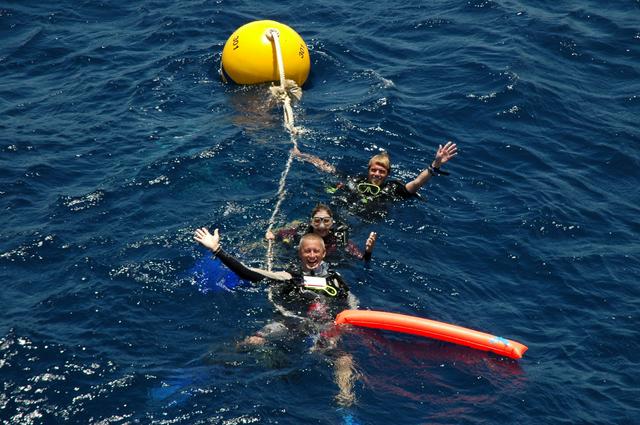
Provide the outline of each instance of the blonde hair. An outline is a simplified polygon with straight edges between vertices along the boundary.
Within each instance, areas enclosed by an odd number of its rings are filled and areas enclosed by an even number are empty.
[[[387,152],[385,151],[384,151],[379,154],[374,155],[369,161],[368,168],[370,168],[373,164],[382,166],[387,169],[389,173],[391,168],[390,158]]]
[[[301,250],[304,242],[308,240],[312,241],[315,240],[320,242],[323,250],[324,251],[326,252],[325,244],[323,238],[320,236],[314,233],[307,233],[301,237],[298,247],[299,252]]]

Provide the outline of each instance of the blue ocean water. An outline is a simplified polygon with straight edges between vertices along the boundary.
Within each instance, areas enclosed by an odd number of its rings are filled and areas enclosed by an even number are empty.
[[[632,424],[640,417],[639,259],[640,73],[640,2],[548,1],[323,2],[229,1],[30,2],[0,1],[0,276],[0,421],[14,424],[64,423],[471,424]],[[530,349],[519,362],[441,342],[358,329],[343,335],[341,349],[352,354],[358,373],[355,405],[345,410],[337,406],[331,359],[308,350],[305,340],[282,349],[241,352],[235,343],[273,319],[274,312],[262,287],[240,287],[230,291],[206,291],[188,273],[204,255],[191,238],[196,226],[220,227],[225,247],[257,267],[264,265],[266,248],[262,239],[277,198],[278,181],[292,145],[278,108],[268,104],[267,86],[241,87],[222,84],[217,75],[222,48],[229,35],[243,23],[270,18],[290,25],[307,41],[313,66],[300,103],[295,106],[296,122],[309,131],[298,139],[302,150],[319,155],[351,174],[363,171],[369,156],[383,148],[391,154],[395,177],[409,180],[430,162],[438,145],[453,139],[461,153],[446,166],[452,175],[433,179],[421,192],[425,199],[393,206],[384,219],[372,222],[349,216],[353,239],[362,243],[370,230],[379,232],[372,265],[348,264],[341,270],[362,307],[411,314],[482,330],[527,344]],[[305,217],[316,202],[332,200],[324,189],[332,180],[303,162],[293,162],[278,224]]]

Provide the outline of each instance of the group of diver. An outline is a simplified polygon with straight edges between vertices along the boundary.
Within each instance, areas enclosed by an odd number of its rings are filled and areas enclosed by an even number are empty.
[[[342,406],[351,406],[355,400],[353,389],[355,377],[352,356],[336,349],[338,334],[333,328],[333,319],[341,310],[358,308],[357,302],[343,278],[325,258],[329,254],[346,252],[361,260],[367,261],[371,259],[377,236],[376,232],[370,232],[362,251],[349,239],[347,226],[337,221],[328,205],[318,204],[312,211],[309,222],[290,228],[280,229],[275,233],[268,231],[265,238],[273,240],[280,239],[297,247],[298,261],[281,271],[272,271],[247,266],[222,248],[218,228],[212,233],[205,227],[195,230],[194,239],[209,250],[227,267],[243,279],[253,282],[265,282],[269,284],[269,295],[280,316],[240,343],[244,347],[261,346],[269,342],[284,338],[294,329],[313,336],[316,340],[311,350],[320,350],[333,358],[335,377],[339,390],[335,400]],[[389,155],[385,152],[373,156],[369,161],[366,175],[351,176],[343,175],[334,166],[322,159],[294,148],[293,155],[299,159],[310,163],[322,171],[338,176],[341,181],[330,190],[333,194],[342,196],[346,203],[374,211],[391,202],[410,198],[417,195],[418,190],[434,176],[449,174],[440,168],[458,154],[457,145],[449,141],[444,145],[440,145],[431,164],[409,183],[389,178],[391,167]]]

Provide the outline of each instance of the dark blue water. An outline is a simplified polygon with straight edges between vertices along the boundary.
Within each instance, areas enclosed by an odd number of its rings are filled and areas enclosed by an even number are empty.
[[[0,1],[0,275],[0,421],[10,423],[239,423],[486,424],[632,424],[640,417],[639,259],[640,75],[640,3],[636,1],[503,1],[367,2],[186,1],[62,2]],[[342,336],[341,349],[352,354],[359,374],[355,405],[347,411],[337,408],[331,358],[309,351],[305,340],[284,348],[241,353],[234,344],[274,318],[263,287],[207,292],[187,273],[204,255],[191,239],[196,226],[220,227],[225,247],[259,267],[265,260],[264,232],[277,198],[277,185],[291,146],[279,108],[267,106],[267,88],[223,86],[216,74],[223,44],[238,26],[256,19],[274,19],[292,26],[307,41],[313,70],[296,111],[296,122],[310,131],[299,139],[302,150],[322,156],[349,173],[362,172],[371,154],[385,148],[391,154],[396,178],[411,179],[431,160],[438,144],[454,139],[461,153],[447,165],[452,176],[434,179],[421,191],[427,202],[409,201],[391,208],[386,218],[372,224],[349,216],[353,238],[362,243],[370,230],[377,230],[379,239],[370,268],[354,262],[341,270],[363,307],[418,315],[490,332],[528,344],[529,352],[519,361],[429,340],[369,331],[353,331]],[[316,201],[331,201],[324,189],[332,180],[305,163],[293,162],[278,225],[306,216]]]

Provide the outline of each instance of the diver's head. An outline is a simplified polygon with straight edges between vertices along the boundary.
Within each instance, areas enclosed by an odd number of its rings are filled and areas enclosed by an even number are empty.
[[[325,245],[322,237],[314,233],[308,233],[301,238],[298,249],[298,253],[304,269],[309,270],[313,270],[320,266],[326,254]]]
[[[313,232],[323,238],[329,234],[331,229],[333,225],[333,214],[330,208],[324,204],[320,203],[313,209],[311,216],[310,223],[313,229]]]
[[[378,186],[382,185],[382,184],[390,172],[390,160],[389,155],[385,152],[381,153],[373,156],[370,160],[368,166],[368,180],[369,182]]]

